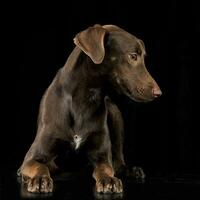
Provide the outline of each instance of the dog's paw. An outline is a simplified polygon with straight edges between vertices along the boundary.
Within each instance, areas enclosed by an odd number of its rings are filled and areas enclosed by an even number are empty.
[[[123,192],[123,188],[122,181],[119,179],[115,177],[111,177],[107,176],[102,178],[96,182],[96,191],[99,193],[121,193]]]
[[[145,179],[145,174],[142,168],[140,167],[133,167],[132,170],[133,176],[137,179]]]
[[[130,168],[127,170],[127,175],[135,179],[136,180],[140,181],[144,181],[145,177],[145,174],[142,168],[140,167],[135,167],[137,166]]]
[[[33,178],[23,178],[23,182],[24,182],[27,188],[27,191],[33,193],[51,193],[53,190],[53,181],[50,177],[45,175],[46,176],[37,176]]]

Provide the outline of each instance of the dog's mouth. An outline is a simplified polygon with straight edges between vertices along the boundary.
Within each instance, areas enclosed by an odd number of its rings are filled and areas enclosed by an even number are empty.
[[[131,99],[137,102],[149,102],[154,100],[154,97],[152,97],[148,96],[148,97],[144,95],[142,90],[136,87],[134,90],[129,88],[128,85],[121,81],[121,84],[120,85],[123,93]]]

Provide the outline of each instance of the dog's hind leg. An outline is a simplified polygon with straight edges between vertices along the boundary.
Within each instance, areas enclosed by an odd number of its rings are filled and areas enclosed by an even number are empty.
[[[109,98],[106,103],[107,103],[108,115],[108,124],[110,136],[112,147],[112,156],[113,164],[115,172],[118,176],[129,176],[134,178],[134,179],[143,181],[145,177],[145,175],[142,168],[134,166],[135,167],[130,167],[126,166],[124,159],[123,150],[123,144],[124,130],[123,119],[121,113],[116,104],[114,104]]]

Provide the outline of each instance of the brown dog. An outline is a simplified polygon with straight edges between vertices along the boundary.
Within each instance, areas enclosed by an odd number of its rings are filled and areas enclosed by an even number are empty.
[[[56,76],[44,95],[41,102],[38,123],[38,128],[36,137],[32,145],[26,155],[23,163],[18,172],[22,177],[22,181],[26,181],[28,192],[42,192],[47,193],[53,191],[53,182],[49,173],[57,167],[54,161],[58,154],[57,148],[65,144],[65,149],[83,149],[89,160],[94,167],[93,176],[96,181],[96,191],[105,193],[110,192],[119,193],[123,191],[122,183],[120,179],[116,178],[115,174],[125,166],[122,149],[122,145],[123,123],[121,114],[118,108],[109,97],[109,91],[114,90],[126,95],[135,101],[143,102],[150,101],[161,95],[161,91],[156,83],[146,69],[144,61],[145,53],[145,48],[143,42],[139,39],[120,28],[113,25],[106,25],[104,26],[96,25],[78,33],[74,39],[76,46],[69,57],[64,67],[59,70]]]

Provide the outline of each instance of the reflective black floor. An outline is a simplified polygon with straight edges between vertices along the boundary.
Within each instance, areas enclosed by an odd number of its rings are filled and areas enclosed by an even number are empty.
[[[80,173],[77,177],[73,177],[68,174],[64,174],[54,177],[54,192],[49,195],[39,194],[35,194],[27,193],[21,185],[16,177],[15,170],[4,169],[3,172],[1,169],[0,184],[0,200],[15,199],[13,200],[22,199],[33,199],[73,200],[78,199],[82,200],[99,199],[122,199],[126,200],[149,199],[187,199],[200,199],[200,178],[188,176],[183,178],[173,176],[169,177],[158,178],[147,178],[144,183],[137,183],[130,179],[123,180],[124,186],[124,193],[121,195],[98,195],[94,193],[93,189],[94,183],[93,179],[86,174],[82,174]]]

